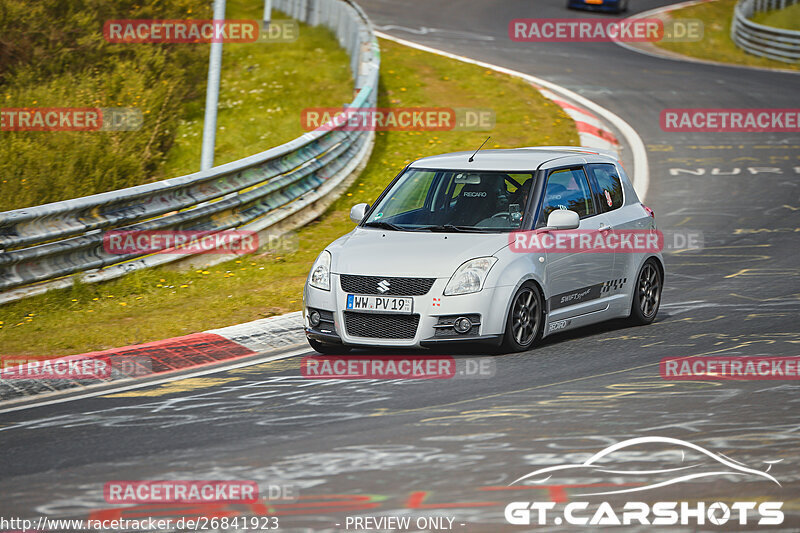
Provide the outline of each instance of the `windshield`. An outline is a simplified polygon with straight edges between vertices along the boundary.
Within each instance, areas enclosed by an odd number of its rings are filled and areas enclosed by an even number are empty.
[[[416,231],[444,231],[507,232],[519,229],[534,179],[532,173],[483,172],[452,170],[409,169],[394,184],[377,205],[363,225],[397,230]]]

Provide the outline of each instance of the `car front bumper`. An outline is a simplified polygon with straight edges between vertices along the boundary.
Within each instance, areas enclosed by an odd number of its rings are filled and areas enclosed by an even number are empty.
[[[514,291],[514,286],[485,287],[477,293],[444,297],[443,292],[449,278],[437,278],[428,293],[422,296],[413,296],[412,314],[399,319],[397,314],[357,312],[358,319],[368,319],[375,336],[361,336],[352,334],[353,314],[346,318],[345,313],[353,313],[345,309],[348,293],[341,289],[339,275],[331,273],[331,291],[325,291],[306,285],[304,292],[304,324],[307,337],[324,343],[341,343],[349,346],[410,348],[433,347],[461,344],[500,344],[504,330],[508,304]],[[466,334],[460,334],[447,325],[454,319],[466,315],[475,324]],[[393,338],[393,328],[390,324],[414,320],[413,315],[419,316],[416,328],[405,326],[403,338]],[[329,311],[329,319],[313,328],[309,320],[310,310]]]

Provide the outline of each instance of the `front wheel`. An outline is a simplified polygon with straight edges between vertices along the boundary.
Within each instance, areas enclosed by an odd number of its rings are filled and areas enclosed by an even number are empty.
[[[543,319],[543,306],[541,294],[536,285],[530,281],[524,283],[517,292],[514,297],[510,308],[502,347],[505,351],[518,352],[529,349],[541,338]]]
[[[644,264],[638,274],[634,291],[630,318],[630,322],[635,325],[646,325],[653,322],[658,312],[663,285],[663,281],[660,269],[654,259],[649,259]]]

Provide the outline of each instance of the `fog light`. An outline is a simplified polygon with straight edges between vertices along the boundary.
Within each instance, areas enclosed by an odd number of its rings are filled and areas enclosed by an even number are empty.
[[[464,334],[470,331],[472,327],[472,323],[468,318],[464,317],[458,317],[454,322],[454,330],[460,334]]]
[[[316,327],[319,326],[321,320],[320,313],[315,310],[310,313],[309,317],[309,321],[312,327]]]

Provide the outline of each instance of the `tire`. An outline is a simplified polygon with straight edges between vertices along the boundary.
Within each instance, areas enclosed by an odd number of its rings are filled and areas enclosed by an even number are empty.
[[[542,336],[544,317],[543,299],[537,286],[532,282],[528,281],[521,286],[512,299],[506,323],[506,330],[503,338],[502,349],[507,352],[518,352],[527,350],[534,346]]]
[[[349,352],[350,348],[344,345],[340,344],[333,344],[320,342],[313,339],[307,339],[311,347],[316,351],[322,354],[330,355],[345,354]]]
[[[650,324],[654,321],[659,309],[661,298],[661,294],[663,287],[663,276],[656,260],[651,258],[646,261],[641,268],[636,278],[629,322],[634,325],[645,325]]]

